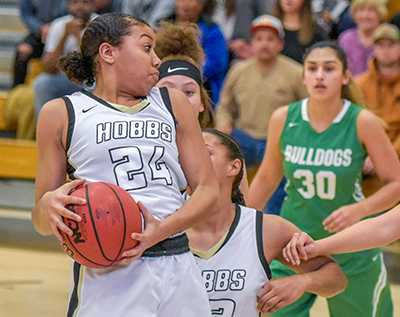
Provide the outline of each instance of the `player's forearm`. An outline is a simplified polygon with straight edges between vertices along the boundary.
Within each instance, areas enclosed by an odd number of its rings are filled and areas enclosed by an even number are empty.
[[[317,249],[319,254],[336,254],[354,252],[381,246],[388,244],[400,238],[400,206],[398,206],[380,216],[364,220],[354,225],[327,238],[316,241]]]
[[[218,183],[213,181],[202,185],[198,185],[191,195],[189,200],[179,209],[173,214],[161,222],[161,226],[163,233],[164,239],[172,235],[183,231],[191,227],[198,222],[218,212],[219,188]]]
[[[265,205],[268,201],[272,194],[276,189],[278,185],[274,186],[273,182],[267,181],[261,174],[263,173],[257,173],[255,177],[250,186],[248,196],[247,206],[254,208],[258,210],[262,210]]]
[[[35,205],[32,211],[31,216],[34,227],[36,231],[40,234],[44,236],[48,236],[52,234],[53,233],[48,222],[45,218],[43,214],[43,213],[40,212],[41,208],[41,200],[39,200]]]
[[[332,297],[342,292],[346,288],[347,284],[347,279],[343,272],[337,263],[332,261],[325,264],[320,268],[316,271],[307,273],[300,274],[304,284],[305,291],[327,298]]]

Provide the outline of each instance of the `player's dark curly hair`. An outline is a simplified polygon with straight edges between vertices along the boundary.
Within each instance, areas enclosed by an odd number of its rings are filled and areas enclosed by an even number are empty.
[[[185,61],[191,64],[201,71],[201,67],[203,64],[205,55],[199,40],[200,35],[200,31],[198,27],[195,23],[181,22],[174,24],[166,21],[162,21],[159,28],[156,29],[156,44],[155,51],[158,57],[164,62],[175,60]],[[204,111],[200,113],[198,118],[202,128],[212,128],[214,125],[214,116],[209,95],[203,85],[200,86],[201,100],[204,106]]]
[[[231,196],[232,202],[245,206],[245,202],[244,197],[239,187],[244,175],[244,155],[242,150],[238,142],[231,136],[225,133],[215,129],[204,129],[201,131],[217,136],[220,142],[227,150],[228,158],[232,161],[236,159],[239,159],[241,163],[241,168],[239,172],[236,176],[232,185],[232,191]]]
[[[61,70],[65,72],[69,79],[74,81],[80,84],[84,82],[89,86],[94,85],[96,74],[96,57],[102,43],[108,43],[113,46],[118,46],[122,43],[125,36],[129,36],[132,31],[132,27],[139,25],[145,25],[150,27],[146,22],[138,18],[129,15],[117,13],[109,13],[100,15],[90,22],[85,31],[82,37],[80,48],[80,52],[76,51],[70,53],[65,56],[60,58],[58,65]]]

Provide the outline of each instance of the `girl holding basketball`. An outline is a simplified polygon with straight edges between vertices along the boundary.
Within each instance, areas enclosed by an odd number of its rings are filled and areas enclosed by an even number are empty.
[[[262,207],[276,188],[283,174],[287,177],[289,183],[286,189],[288,196],[283,205],[281,215],[296,225],[315,239],[321,239],[352,225],[365,217],[387,210],[399,201],[400,179],[400,164],[396,154],[381,124],[372,113],[356,105],[354,85],[347,67],[345,52],[335,42],[319,42],[308,49],[304,62],[304,81],[310,97],[277,110],[271,119],[266,153],[259,170],[250,187],[249,198],[249,205],[258,208]],[[382,254],[380,248],[351,254],[333,256],[348,278],[348,286],[344,292],[327,300],[331,316],[381,316],[392,316],[393,310],[388,280]],[[365,159],[367,155],[371,157],[379,176],[386,183],[379,191],[364,200],[360,183]],[[300,300],[274,314],[274,316],[306,316],[315,299],[314,294],[304,294]],[[292,275],[292,271],[282,264],[275,262],[271,264],[272,274],[277,277],[284,277]]]
[[[239,185],[243,176],[244,168],[243,154],[237,142],[230,136],[217,130],[206,129],[202,133],[215,170],[220,188],[220,211],[211,217],[195,225],[187,231],[192,251],[195,255],[205,283],[213,312],[223,312],[223,316],[259,316],[259,312],[268,313],[274,312],[298,299],[305,292],[311,292],[326,297],[331,297],[344,290],[346,283],[346,278],[339,266],[329,257],[319,257],[295,267],[291,265],[299,274],[287,278],[271,279],[269,264],[275,259],[285,263],[282,256],[282,249],[290,239],[293,233],[300,232],[298,228],[288,221],[275,215],[265,215],[254,209],[245,207],[243,197],[239,189]]]
[[[36,184],[36,204],[32,213],[33,222],[37,231],[43,235],[55,234],[61,241],[60,230],[72,236],[72,230],[62,222],[62,216],[74,220],[79,224],[80,217],[64,207],[69,204],[85,204],[84,200],[67,195],[70,191],[85,182],[105,181],[116,184],[128,191],[138,203],[144,218],[144,229],[142,233],[132,233],[131,238],[140,242],[134,249],[124,252],[125,264],[103,269],[94,269],[74,263],[68,316],[210,316],[210,311],[203,283],[188,246],[188,240],[184,230],[218,210],[218,206],[215,202],[219,195],[219,189],[194,110],[185,96],[179,90],[154,87],[158,79],[160,61],[154,51],[155,35],[152,29],[142,20],[125,15],[112,13],[99,16],[89,24],[82,38],[80,52],[75,52],[61,59],[60,65],[70,78],[78,82],[97,83],[93,93],[82,91],[67,97],[51,101],[45,105],[39,115],[37,133],[39,163]],[[185,203],[180,191],[188,185],[193,191],[191,198]],[[65,184],[65,172],[73,182]]]

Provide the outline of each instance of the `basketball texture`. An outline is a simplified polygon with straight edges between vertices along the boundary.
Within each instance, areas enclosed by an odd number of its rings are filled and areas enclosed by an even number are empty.
[[[92,182],[79,187],[70,193],[70,195],[83,198],[88,202],[84,205],[68,205],[67,208],[73,212],[81,216],[81,223],[67,218],[63,218],[65,224],[73,231],[73,235],[69,236],[62,231],[63,240],[61,244],[66,253],[77,262],[86,266],[98,268],[106,267],[117,264],[121,261],[121,255],[124,251],[129,250],[137,245],[137,241],[131,239],[130,236],[133,232],[142,232],[142,220],[139,208],[134,200],[128,192],[116,185],[104,182]]]

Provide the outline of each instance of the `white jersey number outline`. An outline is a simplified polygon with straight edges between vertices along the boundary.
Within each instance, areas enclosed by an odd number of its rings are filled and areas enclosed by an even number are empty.
[[[211,310],[212,316],[230,317],[234,316],[235,309],[236,307],[236,303],[231,299],[209,299]]]
[[[297,179],[303,179],[301,184],[305,187],[297,189],[300,194],[306,199],[310,199],[314,197],[316,192],[318,197],[322,199],[331,200],[335,198],[336,192],[336,174],[331,171],[320,171],[315,174],[315,178],[312,171],[304,169],[297,169],[292,175]]]
[[[124,188],[128,191],[131,190],[135,190],[147,187],[148,180],[144,171],[143,155],[138,147],[134,146],[130,146],[124,147],[110,149],[109,153],[111,161],[114,165],[114,173],[117,185]],[[155,146],[151,158],[147,163],[151,172],[151,181],[155,181],[160,180],[165,181],[166,185],[172,185],[173,182],[171,173],[166,163],[161,159],[164,155],[164,148],[159,146]]]

